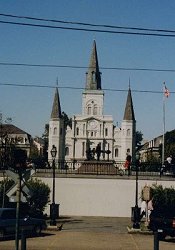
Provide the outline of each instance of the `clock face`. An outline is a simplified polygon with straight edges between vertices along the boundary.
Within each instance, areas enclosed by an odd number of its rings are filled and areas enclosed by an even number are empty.
[[[95,129],[97,126],[97,121],[93,120],[89,121],[89,126],[91,129]]]

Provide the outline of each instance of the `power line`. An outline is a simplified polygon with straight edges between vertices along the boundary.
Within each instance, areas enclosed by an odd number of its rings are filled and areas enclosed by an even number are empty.
[[[175,30],[159,29],[145,28],[135,27],[117,26],[113,25],[101,24],[88,23],[80,22],[66,21],[53,19],[39,18],[28,16],[22,16],[10,14],[0,13],[0,16],[6,17],[10,17],[19,19],[23,19],[39,21],[49,22],[58,23],[68,24],[77,25],[87,26],[96,27],[110,28],[115,29],[121,29],[132,30],[147,31],[162,32],[171,33],[175,33]]]
[[[0,66],[9,66],[26,67],[33,67],[56,68],[63,68],[80,69],[86,69],[90,67],[85,66],[67,65],[62,65],[44,64],[37,64],[19,63],[14,63],[0,62]],[[175,72],[175,69],[165,69],[147,68],[139,68],[121,67],[100,67],[100,69],[105,70],[113,70],[130,71],[144,71],[161,72]]]
[[[57,86],[56,84],[56,86],[35,84],[23,84],[15,83],[17,84],[12,83],[14,84],[8,83],[0,83],[0,86],[18,87],[23,87],[40,88],[53,88],[51,89],[58,87],[59,89],[63,89],[78,90],[85,90],[85,88],[81,87],[62,86],[61,85]],[[139,93],[144,93],[161,94],[165,92],[161,91],[145,90],[138,90],[132,89],[132,92]],[[127,90],[123,89],[115,89],[107,88],[103,88],[104,91],[121,92],[128,92],[128,88]],[[175,91],[172,91],[169,93],[174,94],[175,92]]]
[[[45,25],[40,24],[26,23],[18,22],[4,21],[0,20],[0,23],[7,24],[15,25],[26,26],[42,28],[62,29],[65,30],[82,31],[89,32],[106,33],[114,34],[129,35],[135,35],[148,36],[165,37],[170,37],[174,38],[175,36],[175,35],[167,34],[161,34],[151,33],[135,32],[117,31],[108,30],[90,29],[81,28],[65,27],[61,26]]]

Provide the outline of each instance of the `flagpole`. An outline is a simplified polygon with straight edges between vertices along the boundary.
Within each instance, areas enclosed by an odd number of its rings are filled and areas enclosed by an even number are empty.
[[[170,93],[165,84],[165,82],[162,84],[164,84],[163,91],[163,135],[162,150],[162,167],[163,167],[165,159],[164,160],[165,154],[165,98],[168,98],[170,94]]]
[[[164,161],[165,161],[164,157],[165,151],[165,100],[164,89],[163,92],[163,134],[162,149],[162,167],[164,165]]]

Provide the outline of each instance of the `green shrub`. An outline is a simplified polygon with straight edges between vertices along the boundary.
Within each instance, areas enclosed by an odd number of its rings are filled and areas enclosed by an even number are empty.
[[[151,187],[152,193],[152,197],[153,207],[156,212],[164,215],[171,216],[175,216],[175,190],[173,187],[167,188],[163,188],[162,185],[154,185]]]
[[[28,198],[26,203],[21,203],[21,211],[22,213],[26,213],[26,212],[30,215],[34,217],[39,217],[43,216],[43,213],[46,206],[50,201],[49,196],[50,198],[50,190],[49,186],[40,180],[36,179],[31,179],[26,183],[28,188],[31,192],[32,196]],[[16,203],[9,202],[9,199],[5,193],[13,186],[14,182],[14,181],[8,178],[5,178],[4,180],[0,182],[0,207],[4,206],[5,207],[15,207]]]

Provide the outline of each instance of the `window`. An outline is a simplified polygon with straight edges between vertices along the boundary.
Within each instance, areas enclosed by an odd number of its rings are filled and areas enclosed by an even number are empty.
[[[92,106],[88,105],[87,110],[87,114],[90,115],[91,115],[91,107]]]
[[[93,115],[97,115],[97,105],[94,105],[93,111]]]
[[[83,124],[83,135],[85,135],[85,124]]]
[[[118,148],[115,148],[115,154],[114,152],[116,158],[117,156],[118,158]]]
[[[76,130],[76,134],[79,135],[79,128],[77,126]]]
[[[108,136],[108,128],[105,128],[105,136]]]
[[[69,147],[66,147],[65,150],[65,155],[69,155]]]
[[[58,128],[54,127],[53,132],[54,135],[58,134],[57,133],[57,129]]]
[[[85,142],[82,142],[82,156],[86,155],[85,154]]]
[[[92,72],[92,80],[94,84],[96,81],[96,73],[94,72]]]
[[[127,136],[130,136],[130,129],[127,129]]]

